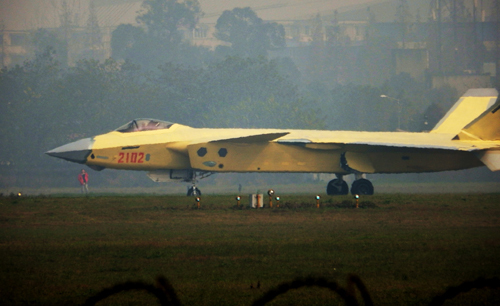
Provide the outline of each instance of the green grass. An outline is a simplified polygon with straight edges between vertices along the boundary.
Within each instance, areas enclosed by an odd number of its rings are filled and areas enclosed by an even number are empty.
[[[358,275],[367,286],[375,304],[422,305],[451,286],[480,277],[500,277],[500,194],[420,195],[378,195],[361,199],[359,209],[352,208],[355,203],[351,197],[323,197],[321,209],[317,209],[312,196],[282,195],[281,209],[236,209],[233,196],[206,196],[201,199],[201,209],[196,209],[194,199],[182,196],[64,197],[42,197],[0,198],[0,305],[31,304],[35,305],[80,304],[104,288],[126,281],[142,281],[152,284],[157,276],[163,275],[170,281],[184,305],[249,305],[268,290],[297,277],[320,276],[345,286],[347,276],[352,273]],[[271,305],[322,305],[333,299],[335,304],[343,304],[333,293],[321,288],[306,288],[292,291],[277,298]],[[494,290],[482,289],[458,296],[450,305],[466,305],[470,302],[489,304],[500,304],[500,294]],[[155,304],[156,300],[144,292],[122,293],[107,299],[105,304]],[[261,289],[251,289],[258,281]]]

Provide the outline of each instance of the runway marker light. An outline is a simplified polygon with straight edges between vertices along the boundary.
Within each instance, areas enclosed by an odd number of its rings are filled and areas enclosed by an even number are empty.
[[[316,201],[316,205],[318,209],[320,206],[320,198],[322,198],[318,195],[315,196]]]
[[[280,198],[279,196],[276,196],[275,199],[277,203],[277,208],[279,208],[279,204]]]
[[[239,209],[241,198],[240,196],[236,196],[237,206]]]
[[[195,199],[197,204],[197,208],[200,208],[200,199],[201,201],[200,197],[196,197],[196,199]]]
[[[356,208],[359,208],[359,200],[360,196],[357,194],[355,194],[354,197],[356,200]]]
[[[269,189],[268,191],[269,199],[269,207],[272,208],[272,196],[274,195],[274,191],[273,189]]]

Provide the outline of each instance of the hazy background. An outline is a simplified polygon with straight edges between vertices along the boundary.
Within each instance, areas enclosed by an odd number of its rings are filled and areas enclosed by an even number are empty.
[[[498,22],[500,6],[496,1],[439,0],[391,1],[285,1],[178,1],[166,0],[144,1],[122,0],[0,0],[1,63],[3,67],[0,76],[0,192],[22,189],[34,192],[78,187],[76,176],[81,166],[46,156],[43,152],[66,143],[112,130],[137,117],[154,118],[199,127],[283,128],[385,131],[405,130],[418,132],[431,129],[467,88],[498,87],[500,27]],[[206,190],[229,187],[298,183],[303,186],[324,185],[330,177],[307,174],[225,174],[211,177],[202,183]],[[423,184],[444,181],[471,183],[489,182],[493,192],[500,181],[498,174],[483,168],[440,174],[370,176],[376,186],[416,181]],[[90,171],[91,186],[115,190],[126,187],[146,190],[157,185],[140,172],[127,172],[107,169],[101,172]],[[186,187],[178,185],[177,189],[164,188],[176,193]],[[469,184],[471,190],[478,190],[478,185]]]

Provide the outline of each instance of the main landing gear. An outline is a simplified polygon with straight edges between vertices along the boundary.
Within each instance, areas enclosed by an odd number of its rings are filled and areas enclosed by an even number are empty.
[[[336,174],[337,178],[330,181],[327,185],[327,194],[330,195],[347,195],[349,191],[349,189],[347,183],[343,180],[343,176],[341,175]]]
[[[354,194],[361,195],[374,195],[374,188],[372,183],[364,177],[364,174],[356,174],[356,180],[352,183],[351,188],[351,194],[356,195]],[[327,185],[327,195],[347,195],[349,191],[347,183],[343,179],[343,175],[336,174],[337,178],[330,181]]]

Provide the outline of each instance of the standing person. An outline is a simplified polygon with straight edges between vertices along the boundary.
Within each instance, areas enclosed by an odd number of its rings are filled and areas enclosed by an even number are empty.
[[[81,192],[87,194],[88,194],[89,190],[88,189],[88,175],[84,169],[82,169],[80,174],[78,175],[78,179],[81,185]]]

